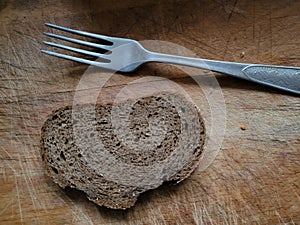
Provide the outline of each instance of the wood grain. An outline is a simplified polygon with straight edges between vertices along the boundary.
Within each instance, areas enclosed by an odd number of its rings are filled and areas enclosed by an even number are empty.
[[[72,103],[77,85],[88,66],[42,55],[40,51],[44,39],[43,32],[49,30],[43,24],[49,22],[97,33],[133,38],[139,40],[164,40],[183,46],[196,53],[198,57],[246,62],[300,66],[300,17],[299,13],[300,2],[296,0],[270,1],[254,1],[238,0],[219,1],[197,0],[136,1],[132,0],[123,1],[119,0],[110,1],[78,0],[53,1],[31,0],[27,1],[11,0],[2,0],[0,4],[0,134],[1,141],[0,160],[0,224],[296,224],[300,223],[300,104],[299,97],[267,87],[215,73],[222,90],[226,104],[227,129],[222,148],[214,162],[203,172],[195,171],[189,179],[177,186],[165,185],[157,190],[143,194],[135,207],[126,211],[114,211],[99,207],[87,200],[82,194],[72,190],[61,190],[46,176],[39,152],[40,129],[47,115],[54,109]],[[205,96],[199,92],[198,86],[186,73],[171,66],[150,64],[143,67],[131,76],[125,75],[114,76],[106,85],[101,96],[105,100],[110,101],[125,86],[130,82],[149,75],[170,79],[186,89],[197,101],[205,103]],[[205,71],[199,71],[199,75],[205,75]]]

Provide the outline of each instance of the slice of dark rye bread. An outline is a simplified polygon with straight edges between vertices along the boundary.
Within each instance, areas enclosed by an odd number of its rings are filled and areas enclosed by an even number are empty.
[[[134,205],[140,193],[156,188],[166,181],[181,181],[189,176],[198,165],[198,161],[202,152],[205,138],[205,130],[203,121],[198,108],[183,95],[168,93],[161,93],[157,95],[146,97],[135,100],[128,100],[122,103],[101,105],[86,104],[63,107],[53,112],[48,118],[42,127],[41,142],[41,150],[42,158],[46,165],[47,171],[50,176],[60,187],[64,188],[68,186],[85,192],[89,199],[99,205],[115,209],[125,209]]]

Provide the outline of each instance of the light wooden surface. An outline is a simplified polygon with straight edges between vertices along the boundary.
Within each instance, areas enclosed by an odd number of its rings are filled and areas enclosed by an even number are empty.
[[[222,149],[210,167],[203,172],[195,171],[189,179],[176,186],[166,185],[156,190],[143,194],[134,208],[126,211],[109,210],[91,203],[81,194],[72,190],[63,191],[48,178],[42,163],[39,150],[40,129],[47,115],[56,108],[72,103],[76,87],[87,66],[42,55],[39,50],[44,47],[41,42],[46,38],[41,34],[48,29],[42,23],[49,22],[102,34],[128,37],[140,40],[165,40],[185,47],[196,53],[198,57],[245,62],[300,66],[300,1],[295,0],[271,1],[231,1],[173,0],[159,1],[141,0],[88,1],[80,0],[50,1],[34,0],[24,1],[2,0],[0,4],[0,134],[1,141],[0,158],[0,224],[296,224],[300,223],[300,100],[298,96],[226,76],[216,74],[225,99],[227,112],[227,128]],[[186,89],[194,96],[198,95],[197,86],[187,74],[170,66],[151,64],[143,67],[131,76],[122,75],[116,76],[107,85],[102,95],[103,99],[112,99],[121,87],[134,80],[149,75],[155,75],[173,80]],[[199,69],[199,75],[206,74]]]

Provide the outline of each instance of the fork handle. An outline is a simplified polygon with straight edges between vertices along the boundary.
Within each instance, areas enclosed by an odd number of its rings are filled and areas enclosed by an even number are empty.
[[[294,67],[279,66],[265,65],[249,65],[243,69],[243,73],[251,80],[254,81],[271,86],[276,87],[283,90],[290,91],[295,93],[300,94],[300,68]]]
[[[156,53],[151,53],[148,61],[152,61],[161,62],[189,66],[198,68],[205,69],[230,75],[252,81],[287,91],[298,94],[300,94],[300,68],[298,67],[277,66],[273,65],[254,64],[250,64],[222,61],[201,59],[197,58],[184,57],[172,55]]]

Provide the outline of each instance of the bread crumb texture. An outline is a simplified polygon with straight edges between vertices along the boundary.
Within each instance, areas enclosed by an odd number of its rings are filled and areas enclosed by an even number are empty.
[[[41,154],[49,176],[62,188],[71,187],[85,192],[89,199],[99,205],[115,209],[126,209],[134,205],[140,193],[156,188],[166,181],[180,181],[188,177],[198,165],[198,161],[202,152],[205,138],[205,127],[198,108],[183,95],[167,93],[161,93],[156,95],[114,104],[100,105],[87,104],[67,106],[54,111],[48,118],[42,127],[41,144]]]

